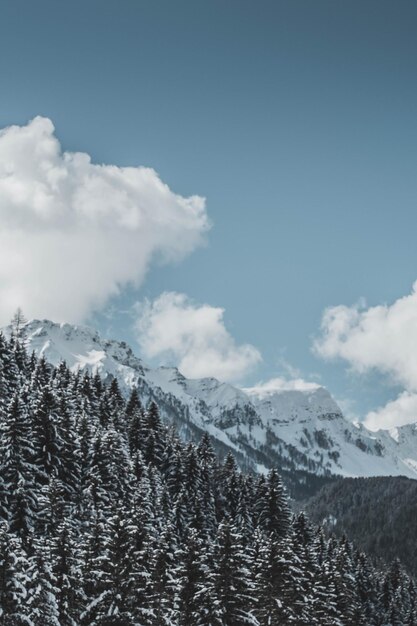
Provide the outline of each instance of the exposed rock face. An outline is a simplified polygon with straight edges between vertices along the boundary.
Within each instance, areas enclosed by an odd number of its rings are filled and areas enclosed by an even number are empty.
[[[175,425],[180,435],[186,439],[199,437],[203,431],[208,431],[220,452],[232,449],[242,467],[263,471],[273,465],[279,467],[282,472],[303,481],[307,473],[322,476],[335,475],[354,476],[404,475],[417,479],[417,428],[414,424],[395,429],[395,433],[387,431],[370,432],[362,425],[355,425],[344,417],[339,407],[326,389],[313,385],[306,390],[260,391],[255,388],[243,390],[212,378],[193,380],[185,378],[176,368],[168,367],[151,368],[142,361],[125,342],[103,340],[97,331],[87,327],[53,323],[47,320],[32,320],[26,327],[28,349],[54,364],[65,361],[72,370],[80,369],[98,373],[106,380],[117,378],[121,388],[126,394],[136,385],[144,402],[154,399],[159,405],[163,418]]]

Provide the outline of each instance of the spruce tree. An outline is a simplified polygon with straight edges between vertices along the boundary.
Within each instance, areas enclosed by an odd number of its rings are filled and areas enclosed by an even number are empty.
[[[238,530],[226,520],[219,525],[214,552],[214,567],[215,587],[217,595],[224,612],[224,626],[234,626],[259,625],[253,611],[255,603],[254,591],[250,574],[251,564],[250,553],[244,549],[242,538]]]
[[[175,572],[175,576],[178,581],[178,604],[179,622],[180,626],[188,626],[196,622],[199,611],[199,604],[198,593],[204,583],[205,574],[202,557],[203,550],[202,543],[197,533],[194,529],[190,529],[181,557],[180,563]]]
[[[23,405],[20,400],[19,395],[15,393],[5,412],[4,419],[0,425],[0,515],[2,519],[9,521],[13,531],[25,536],[33,529],[37,501],[34,484],[35,470],[33,463],[34,453],[30,428],[30,424]]]
[[[4,626],[26,626],[30,624],[29,620],[30,608],[26,602],[29,585],[30,568],[27,554],[22,545],[20,538],[16,535],[11,533],[7,525],[3,524],[0,529],[0,623]]]
[[[0,332],[0,556],[0,626],[8,626],[232,626],[417,626],[417,595],[415,583],[396,561],[382,573],[344,539],[326,538],[322,530],[313,529],[302,512],[290,520],[287,498],[279,475],[272,469],[267,476],[248,476],[240,471],[231,453],[223,463],[217,461],[207,433],[198,444],[182,442],[173,431],[162,424],[155,402],[144,412],[136,391],[126,401],[115,381],[109,383],[84,371],[72,373],[63,362],[55,369],[44,360],[24,355],[24,346],[17,350],[17,340],[6,341]]]
[[[258,523],[263,530],[267,533],[273,533],[278,537],[284,537],[287,533],[290,523],[290,511],[282,482],[276,470],[272,469],[268,474],[261,496],[257,502],[258,516]]]
[[[32,420],[32,432],[34,439],[34,462],[37,467],[37,473],[42,483],[47,484],[50,478],[55,478],[59,476],[62,456],[63,444],[58,427],[59,421],[56,400],[49,386],[45,385],[36,402],[34,408]]]
[[[56,587],[56,579],[53,574],[50,561],[47,555],[43,555],[44,546],[38,546],[36,553],[29,559],[27,594],[25,602],[27,606],[30,622],[34,626],[62,626],[63,623],[59,620],[59,611],[56,596],[58,591]]]

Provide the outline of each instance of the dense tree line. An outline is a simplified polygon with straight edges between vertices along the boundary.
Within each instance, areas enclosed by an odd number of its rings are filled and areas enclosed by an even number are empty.
[[[369,554],[388,562],[398,557],[412,576],[417,576],[417,553],[416,548],[417,526],[417,481],[401,476],[395,477],[348,478],[338,480],[326,486],[314,497],[302,503],[312,520],[318,523],[323,523],[326,529],[339,536],[346,534],[356,545]]]
[[[414,583],[396,562],[384,572],[376,571],[363,553],[356,552],[346,539],[326,539],[321,529],[312,527],[302,512],[292,517],[279,474],[272,469],[266,477],[240,473],[232,455],[219,464],[207,434],[197,444],[180,442],[174,431],[161,422],[156,404],[143,407],[136,391],[127,399],[122,398],[116,379],[105,385],[98,375],[71,373],[64,363],[55,368],[25,352],[23,339],[16,334],[8,341],[0,334],[0,625],[21,626],[245,626],[386,626],[417,625],[417,591]]]

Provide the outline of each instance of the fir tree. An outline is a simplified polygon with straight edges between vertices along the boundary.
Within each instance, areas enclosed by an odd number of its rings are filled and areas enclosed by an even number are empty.
[[[58,591],[56,587],[56,578],[54,577],[49,559],[43,555],[43,549],[40,546],[34,556],[30,559],[29,564],[28,575],[29,581],[27,589],[27,595],[25,601],[30,619],[30,623],[36,626],[61,626],[64,624],[59,619],[59,612],[56,597]]]
[[[224,626],[242,626],[250,624],[254,626],[259,623],[253,613],[255,601],[250,573],[251,564],[250,553],[244,550],[242,539],[237,530],[226,520],[219,525],[214,552],[214,572],[216,592],[224,613]]]
[[[259,478],[242,473],[230,453],[222,464],[216,459],[209,436],[205,434],[199,444],[181,442],[173,430],[163,425],[155,402],[143,412],[140,396],[134,391],[126,401],[115,381],[108,383],[86,372],[72,374],[64,363],[53,369],[44,359],[28,358],[16,338],[9,342],[0,334],[0,564],[0,626],[242,626],[417,626],[417,587],[397,561],[380,573],[363,554],[354,551],[347,540],[326,539],[322,529],[315,530],[301,512],[290,520],[287,498],[279,474],[274,470]]]
[[[10,532],[8,528],[3,524],[0,530],[0,623],[5,626],[25,626],[30,624],[29,617],[29,608],[26,602],[29,585],[29,565],[27,555],[19,538]]]
[[[199,593],[204,583],[205,574],[202,557],[203,550],[201,541],[198,536],[196,530],[190,530],[185,545],[180,564],[175,573],[178,581],[178,602],[179,622],[180,626],[188,626],[195,623],[199,614]]]
[[[257,501],[258,519],[258,524],[264,529],[266,533],[273,533],[278,537],[283,537],[287,534],[290,523],[290,511],[282,482],[276,470],[272,468],[267,477],[266,482],[262,484],[262,490],[261,495]]]
[[[4,419],[0,425],[0,515],[5,520],[9,520],[13,531],[26,535],[32,530],[36,511],[36,497],[34,489],[34,470],[33,461],[34,453],[29,423],[23,406],[16,392],[5,412]]]
[[[56,478],[59,474],[62,455],[63,443],[58,430],[58,423],[57,408],[55,397],[49,387],[45,386],[36,403],[34,409],[32,430],[34,437],[34,461],[39,471],[38,474],[43,484],[46,484],[50,478]]]

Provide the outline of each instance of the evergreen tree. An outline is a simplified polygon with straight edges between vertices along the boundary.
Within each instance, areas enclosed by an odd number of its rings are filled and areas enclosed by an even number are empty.
[[[287,534],[290,523],[290,512],[283,486],[281,479],[275,469],[271,469],[263,486],[260,498],[257,502],[258,518],[258,524],[264,529],[266,533],[273,533],[278,537],[283,537]]]
[[[4,419],[0,425],[0,516],[5,520],[9,520],[12,530],[26,536],[33,528],[36,509],[36,497],[34,487],[34,470],[33,461],[34,453],[29,423],[23,406],[16,392],[5,412]]]
[[[255,601],[253,588],[250,574],[251,564],[250,553],[244,550],[242,538],[229,521],[225,520],[219,527],[214,552],[214,572],[216,592],[224,613],[223,619],[225,626],[242,626],[250,624],[254,626],[259,624],[253,612]]]
[[[156,404],[151,402],[145,412],[137,391],[125,400],[115,380],[109,384],[87,371],[72,373],[63,362],[55,369],[44,360],[26,356],[24,344],[15,337],[8,341],[0,335],[0,626],[368,626],[417,626],[417,595],[415,583],[396,560],[382,573],[345,539],[326,538],[322,530],[313,528],[302,512],[290,518],[287,498],[279,474],[274,470],[259,478],[241,473],[231,453],[219,464],[207,433],[198,444],[181,442],[173,430],[163,425]]]
[[[62,626],[63,622],[59,622],[59,612],[56,597],[57,591],[56,584],[56,580],[52,572],[50,562],[42,553],[42,549],[39,547],[36,553],[30,560],[28,574],[29,581],[27,589],[27,595],[25,600],[31,624],[35,626]]]
[[[205,573],[203,565],[202,556],[203,551],[201,542],[195,530],[190,530],[185,545],[180,564],[175,573],[178,581],[178,602],[179,622],[180,626],[188,626],[195,623],[199,614],[200,599],[199,598],[199,591],[204,583],[204,577]]]
[[[81,564],[77,554],[76,543],[69,523],[65,521],[59,526],[57,535],[51,539],[51,558],[52,568],[56,583],[56,598],[58,613],[58,618],[60,626],[78,626],[77,621],[77,617],[81,600],[81,582],[78,576],[81,568]]]
[[[47,386],[45,386],[36,403],[34,408],[32,432],[34,437],[34,461],[38,469],[38,474],[43,484],[47,484],[50,478],[55,478],[59,475],[61,462],[63,445],[58,428],[57,404],[51,389]]]
[[[151,580],[152,590],[150,600],[150,606],[154,617],[152,621],[152,626],[160,626],[164,625],[168,626],[176,620],[176,613],[175,600],[177,593],[177,582],[175,578],[175,572],[177,564],[176,559],[178,551],[178,542],[173,528],[168,524],[164,529],[160,538],[153,547],[153,564],[151,574]]]
[[[0,623],[3,626],[25,626],[29,624],[29,608],[26,603],[27,595],[27,591],[29,587],[29,565],[27,555],[19,538],[10,532],[8,528],[3,524],[0,530]]]

